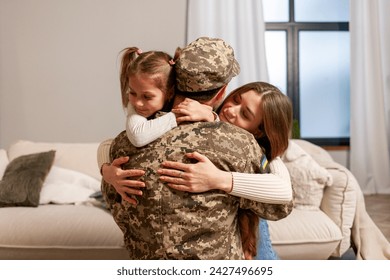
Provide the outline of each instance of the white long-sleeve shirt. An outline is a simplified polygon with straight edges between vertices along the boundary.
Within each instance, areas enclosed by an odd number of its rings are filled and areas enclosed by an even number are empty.
[[[292,188],[290,176],[287,168],[279,156],[269,163],[270,165],[271,173],[267,174],[252,174],[232,172],[233,180],[233,185],[232,192],[229,194],[265,203],[273,203],[277,204],[286,203],[292,200]]]
[[[175,127],[177,126],[176,118],[175,114],[171,112],[167,113],[160,117],[149,120],[141,115],[137,114],[133,107],[129,102],[127,107],[126,128],[126,132],[129,139],[132,144],[136,147],[141,147],[147,145]]]

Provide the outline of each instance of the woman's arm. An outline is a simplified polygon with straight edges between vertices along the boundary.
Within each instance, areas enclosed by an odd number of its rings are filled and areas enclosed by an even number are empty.
[[[265,203],[280,204],[288,203],[293,199],[291,180],[287,168],[279,157],[278,157],[271,161],[270,164],[271,173],[267,174],[253,174],[232,172],[233,180],[233,187],[230,194],[240,197]]]
[[[106,163],[110,162],[110,158],[109,153],[111,144],[113,140],[114,139],[107,139],[99,144],[97,151],[97,158],[99,169],[101,170],[102,165],[105,163]]]
[[[220,170],[206,157],[196,152],[193,153],[188,153],[187,157],[195,159],[199,162],[195,164],[187,164],[169,161],[163,163],[163,168],[158,170],[161,180],[167,182],[169,187],[179,190],[197,193],[207,191],[214,189],[222,190],[233,195],[258,202],[273,204],[289,204],[292,200],[292,188],[289,174],[287,169],[279,157],[271,162],[271,170],[272,174],[253,174],[230,172]]]

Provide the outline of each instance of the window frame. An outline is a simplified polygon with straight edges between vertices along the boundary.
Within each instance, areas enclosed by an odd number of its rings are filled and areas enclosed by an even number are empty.
[[[299,89],[300,89],[299,80],[299,31],[349,31],[349,22],[295,22],[294,0],[289,0],[289,22],[265,22],[265,31],[282,31],[286,32],[287,66],[287,96],[289,96],[292,101],[293,109],[293,117],[300,125],[300,102]],[[308,138],[300,138],[321,146],[350,146],[350,137]]]

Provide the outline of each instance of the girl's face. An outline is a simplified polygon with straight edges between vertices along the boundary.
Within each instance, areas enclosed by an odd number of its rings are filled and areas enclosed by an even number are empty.
[[[220,120],[235,125],[248,131],[258,137],[260,133],[259,126],[263,120],[263,113],[261,107],[261,95],[254,90],[250,90],[239,95],[238,93],[228,96],[223,103],[219,114]]]
[[[134,107],[135,111],[140,115],[147,118],[163,108],[165,101],[165,93],[155,85],[155,81],[148,75],[144,75],[134,75],[129,78],[129,100],[130,104]]]

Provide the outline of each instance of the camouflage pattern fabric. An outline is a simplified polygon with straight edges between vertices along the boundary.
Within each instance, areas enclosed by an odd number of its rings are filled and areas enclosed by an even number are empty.
[[[237,223],[238,208],[249,209],[263,218],[277,220],[286,216],[292,211],[292,205],[278,205],[266,204],[232,196],[222,191],[212,191],[201,193],[191,193],[178,191],[170,188],[160,181],[156,170],[161,167],[161,163],[166,160],[189,162],[184,153],[196,151],[208,157],[219,169],[230,171],[249,173],[261,173],[260,162],[262,152],[251,134],[239,128],[223,122],[200,122],[181,125],[171,130],[155,141],[144,147],[138,148],[131,145],[124,131],[115,138],[111,147],[111,160],[123,156],[130,156],[130,162],[124,165],[123,168],[145,169],[146,173],[141,179],[147,183],[142,196],[134,196],[138,201],[138,205],[134,206],[122,200],[113,187],[103,182],[102,187],[103,194],[116,222],[123,232],[125,244],[131,259],[244,259],[240,235]]]
[[[235,58],[233,48],[220,38],[200,37],[183,48],[175,63],[176,79],[177,88],[183,92],[200,92],[219,88],[229,83],[231,79],[239,74],[240,70],[239,64]]]

